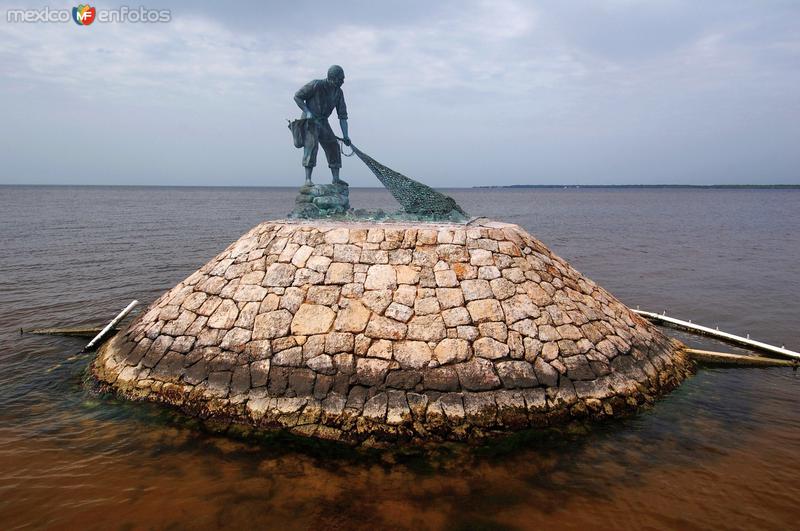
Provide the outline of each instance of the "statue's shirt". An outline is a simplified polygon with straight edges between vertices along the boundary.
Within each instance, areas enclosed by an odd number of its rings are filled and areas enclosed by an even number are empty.
[[[303,100],[314,115],[318,117],[323,117],[327,119],[335,107],[339,120],[346,120],[348,116],[345,102],[343,92],[340,88],[324,79],[322,80],[314,80],[308,83],[299,90],[295,96]]]

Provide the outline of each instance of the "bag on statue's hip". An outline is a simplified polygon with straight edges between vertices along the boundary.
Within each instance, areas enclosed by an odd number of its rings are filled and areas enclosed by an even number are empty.
[[[297,148],[301,148],[304,147],[304,140],[306,129],[306,119],[301,118],[289,122],[288,127],[292,134],[294,146]]]

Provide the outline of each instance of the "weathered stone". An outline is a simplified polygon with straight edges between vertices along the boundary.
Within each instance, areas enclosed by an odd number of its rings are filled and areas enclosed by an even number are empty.
[[[380,358],[388,360],[392,358],[393,346],[392,342],[384,339],[380,339],[373,342],[368,349],[367,356],[372,357]]]
[[[531,364],[525,361],[507,361],[497,363],[496,368],[499,376],[505,388],[524,388],[537,386],[538,384],[534,368]]]
[[[273,263],[267,268],[265,276],[261,284],[266,287],[284,287],[289,286],[293,283],[296,267],[290,264],[284,263]]]
[[[290,287],[285,289],[284,293],[280,301],[279,307],[287,310],[293,314],[299,309],[305,298],[305,294],[303,290],[297,287]]]
[[[461,289],[457,288],[438,288],[436,291],[436,297],[442,309],[446,309],[462,307],[464,303],[464,295]]]
[[[370,318],[371,312],[359,300],[348,300],[343,302],[334,323],[334,329],[338,331],[357,333],[364,331]]]
[[[556,329],[549,325],[542,325],[538,327],[538,331],[539,339],[544,342],[555,341],[559,340],[561,338]]]
[[[332,306],[338,302],[339,296],[341,289],[339,286],[329,285],[311,285],[306,295],[305,302],[316,304],[320,304],[328,306]]]
[[[213,396],[221,398],[227,397],[229,392],[232,375],[231,371],[219,371],[210,373],[208,377],[208,392]]]
[[[410,422],[411,418],[411,411],[405,397],[405,393],[398,391],[389,391],[387,394],[388,398],[386,420],[387,424],[392,425],[399,425],[405,423]]]
[[[183,310],[180,314],[177,319],[167,322],[163,327],[160,332],[163,335],[179,336],[185,333],[186,331],[196,318],[196,314],[188,310]]]
[[[288,334],[292,320],[292,314],[286,310],[276,310],[276,311],[260,314],[255,318],[252,339],[270,339],[284,336]]]
[[[442,317],[445,324],[448,328],[456,327],[460,325],[467,325],[471,323],[471,318],[469,312],[463,307],[456,307],[442,311]]]
[[[253,388],[266,386],[270,367],[270,360],[266,359],[253,362],[250,366],[251,384]]]
[[[569,324],[557,326],[557,331],[563,339],[576,341],[583,338],[583,335],[579,329],[576,326]]]
[[[399,265],[395,267],[396,275],[396,280],[398,284],[402,284],[413,285],[419,283],[419,272],[417,268],[405,265]]]
[[[311,256],[315,248],[307,245],[303,245],[296,251],[292,257],[291,262],[293,265],[299,268],[304,268],[308,260]]]
[[[214,328],[222,329],[226,330],[231,328],[235,322],[238,316],[238,308],[235,302],[229,299],[225,299],[208,319],[207,326]]]
[[[393,294],[393,302],[404,305],[404,306],[413,307],[416,299],[417,290],[414,286],[408,285],[399,285]]]
[[[205,292],[199,291],[201,292],[195,292],[191,294],[183,301],[182,306],[185,310],[195,311],[202,306],[202,304],[207,300],[208,296]]]
[[[444,339],[446,336],[444,323],[441,316],[437,315],[427,315],[423,316],[416,316],[408,323],[407,338],[412,340],[431,341],[438,341]]]
[[[263,287],[255,285],[240,285],[237,289],[232,297],[234,301],[241,302],[262,301],[268,291]]]
[[[492,299],[484,299],[482,300],[478,300],[467,303],[467,309],[474,323],[480,323],[492,321],[504,321],[504,315],[499,301]]]
[[[301,268],[296,271],[292,286],[310,286],[323,283],[324,275],[321,273],[308,268]]]
[[[419,316],[422,316],[439,313],[440,309],[439,301],[435,297],[417,298],[414,308],[415,313]]]
[[[559,375],[558,371],[551,366],[546,362],[540,358],[537,358],[534,363],[534,371],[538,382],[547,387],[555,387],[558,385]]]
[[[372,290],[395,289],[397,286],[396,272],[393,266],[387,265],[371,265],[368,271],[364,287],[368,290]]]
[[[493,266],[482,266],[478,268],[478,279],[491,280],[500,278],[501,274],[498,268],[492,265]]]
[[[333,261],[338,262],[358,263],[360,259],[361,249],[358,245],[336,244],[334,247]]]
[[[575,342],[570,340],[558,340],[559,352],[562,357],[573,356],[580,353],[580,350]]]
[[[298,397],[306,397],[312,394],[316,378],[316,374],[311,369],[296,368],[291,371],[288,379],[287,388],[287,394],[292,392]]]
[[[496,424],[497,406],[494,397],[496,393],[464,393],[464,404],[465,414],[470,423],[476,426],[485,428],[494,426]]]
[[[440,367],[438,368],[428,368],[423,373],[423,385],[426,389],[447,392],[458,391],[460,386],[457,373],[455,369],[451,367]]]
[[[366,401],[363,411],[363,416],[366,418],[376,422],[381,422],[385,419],[388,401],[386,393],[379,393]]]
[[[331,262],[332,262],[331,258],[324,256],[319,255],[315,255],[310,257],[306,263],[306,267],[315,271],[322,273],[326,273]]]
[[[508,332],[505,323],[499,322],[486,322],[478,325],[479,330],[481,335],[485,337],[489,337],[501,342],[506,342],[508,337]]]
[[[415,370],[394,370],[389,372],[386,378],[386,386],[391,388],[408,390],[413,389],[419,384],[422,379],[422,375],[421,371]]]
[[[242,328],[233,328],[227,332],[220,343],[220,347],[224,349],[239,352],[243,350],[247,342],[250,341],[252,334],[250,330]]]
[[[394,359],[397,360],[402,368],[415,369],[420,369],[426,366],[432,360],[432,352],[429,346],[424,341],[401,341],[394,344]]]
[[[403,323],[387,318],[373,315],[368,324],[365,331],[365,335],[372,338],[399,340],[404,338],[408,327]]]
[[[539,310],[526,295],[517,295],[502,302],[502,306],[507,322],[512,323],[531,317],[535,318],[539,316]]]
[[[436,283],[438,287],[459,287],[459,282],[454,271],[447,269],[448,270],[436,271],[435,276]]]
[[[391,290],[376,290],[365,292],[362,297],[361,300],[370,310],[377,314],[382,314],[391,302],[392,298],[392,294]]]
[[[392,302],[385,311],[385,316],[405,323],[413,316],[414,310],[407,306],[400,304],[396,302]]]
[[[509,352],[509,347],[505,344],[491,338],[483,337],[473,342],[473,348],[476,356],[489,359],[498,359],[508,356]]]
[[[478,358],[473,358],[472,360],[464,363],[459,363],[454,366],[457,372],[461,386],[465,389],[473,391],[489,390],[498,388],[501,384],[500,380],[494,370],[492,363],[486,359]]]
[[[516,285],[505,278],[498,278],[489,282],[494,296],[498,299],[503,300],[513,296],[516,294]]]
[[[251,329],[252,330],[255,318],[259,312],[260,302],[253,301],[246,303],[239,313],[239,315],[234,325],[236,327]]]
[[[304,358],[308,360],[323,353],[324,351],[325,340],[326,336],[324,335],[314,335],[307,338],[305,343],[302,345]]]
[[[325,284],[345,284],[353,282],[353,263],[348,263],[335,262],[330,264],[327,270],[325,278]]]
[[[385,250],[381,250],[377,249],[373,250],[369,249],[364,249],[361,251],[360,262],[366,264],[388,264],[388,252]]]
[[[273,355],[272,360],[272,365],[282,366],[301,367],[303,364],[302,347],[293,347],[281,351]]]
[[[492,298],[494,295],[490,285],[488,281],[480,279],[475,279],[473,280],[463,280],[460,285],[464,296],[464,300],[469,301]]]
[[[471,350],[469,342],[463,339],[457,339],[449,338],[441,341],[434,350],[434,355],[438,363],[442,365],[467,361],[471,355]]]
[[[280,301],[280,296],[273,293],[269,293],[264,299],[261,303],[259,307],[259,313],[265,313],[279,309]]]
[[[286,349],[298,346],[295,336],[291,336],[287,337],[283,337],[277,338],[272,340],[271,344],[273,352],[279,352]]]
[[[349,240],[350,230],[344,226],[343,228],[339,228],[333,229],[325,233],[324,238],[325,242],[330,244],[334,244],[347,243]]]
[[[567,369],[567,376],[572,380],[592,380],[596,378],[596,376],[592,370],[587,359],[584,355],[577,355],[563,358],[563,362]]]
[[[195,341],[195,337],[189,336],[178,336],[172,343],[170,349],[180,353],[187,353],[191,350],[193,345]]]
[[[335,312],[326,306],[311,304],[302,304],[293,318],[291,322],[291,330],[294,335],[308,335],[325,333],[330,329],[336,316]]]
[[[325,342],[325,352],[329,354],[333,354],[341,352],[352,352],[354,348],[354,337],[352,333],[340,332],[332,332],[327,334]]]
[[[492,254],[490,251],[482,249],[469,249],[470,259],[470,264],[477,266],[489,266],[494,265],[494,262]]]
[[[222,302],[221,298],[215,296],[211,296],[206,299],[204,303],[197,309],[196,313],[199,315],[205,316],[207,317],[212,315]]]

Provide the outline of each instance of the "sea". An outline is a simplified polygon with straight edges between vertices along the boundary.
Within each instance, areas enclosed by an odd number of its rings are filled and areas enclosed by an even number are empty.
[[[0,186],[0,528],[5,529],[524,529],[800,529],[800,376],[791,368],[700,368],[676,390],[635,416],[560,429],[532,430],[478,445],[455,444],[368,451],[277,434],[258,438],[216,432],[168,408],[98,395],[86,371],[93,355],[80,352],[87,339],[21,333],[21,329],[104,324],[134,298],[147,305],[261,221],[283,218],[293,205],[295,189],[281,188]],[[518,224],[630,307],[661,313],[800,351],[800,190],[643,188],[496,189],[447,189],[468,213]],[[362,208],[398,209],[386,190],[353,188],[350,204]],[[744,354],[744,349],[670,329],[664,331],[694,347]]]

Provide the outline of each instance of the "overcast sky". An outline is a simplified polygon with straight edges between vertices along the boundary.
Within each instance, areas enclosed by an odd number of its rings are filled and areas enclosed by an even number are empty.
[[[294,149],[285,120],[300,115],[291,97],[308,80],[324,77],[329,64],[340,63],[348,76],[343,87],[350,115],[350,136],[359,148],[393,169],[437,187],[495,184],[644,184],[800,183],[800,1],[609,0],[589,2],[455,1],[199,2],[146,1],[144,7],[172,10],[170,23],[144,24],[7,23],[5,8],[72,8],[76,3],[9,1],[4,3],[0,30],[0,183],[234,185],[297,185],[302,181],[301,150]],[[356,157],[344,160],[342,177],[357,186],[377,186],[378,182]],[[329,173],[321,151],[315,180],[327,181]],[[121,4],[97,4],[99,10]]]

